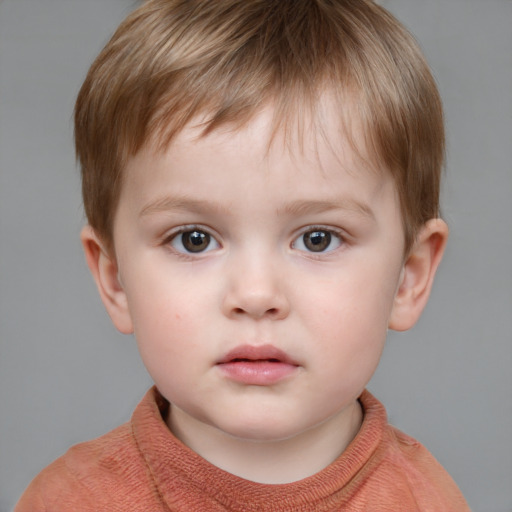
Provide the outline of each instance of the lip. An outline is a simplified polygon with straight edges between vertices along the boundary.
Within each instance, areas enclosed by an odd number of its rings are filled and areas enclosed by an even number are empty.
[[[287,378],[297,371],[299,364],[293,360],[283,351],[271,345],[254,346],[252,345],[243,345],[236,348],[226,354],[216,365],[226,378],[242,384],[264,386],[275,384]]]

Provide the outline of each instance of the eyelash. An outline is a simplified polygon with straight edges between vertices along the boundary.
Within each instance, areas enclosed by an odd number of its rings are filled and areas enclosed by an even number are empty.
[[[192,257],[201,255],[221,247],[216,236],[212,235],[210,231],[201,226],[195,225],[188,225],[179,228],[164,239],[163,244],[171,247],[174,252],[183,257]],[[312,256],[320,256],[334,251],[346,243],[345,236],[338,230],[321,226],[309,226],[293,239],[291,246],[292,249],[297,249],[297,245],[301,243],[305,247],[298,250]],[[200,246],[201,239],[196,245],[193,241],[192,244],[198,247],[198,251],[189,250],[185,247],[183,237],[187,233],[196,233],[202,235],[207,244],[203,250]],[[304,239],[306,235],[315,233],[329,235],[323,240],[318,240],[321,250],[317,251],[308,249],[307,244]],[[337,244],[335,248],[328,249],[333,242]],[[180,246],[180,248],[172,244],[177,241]],[[322,248],[322,242],[326,243],[326,246]],[[214,247],[210,247],[213,243]]]
[[[318,233],[324,233],[328,234],[327,241],[327,248],[333,243],[333,239],[337,241],[337,246],[331,249],[318,251],[298,249],[306,253],[310,256],[317,257],[333,252],[341,246],[346,243],[345,235],[339,230],[330,227],[320,226],[309,226],[296,237],[292,243],[292,248],[296,248],[296,244],[301,240],[305,247],[304,237],[309,234]]]
[[[163,244],[172,248],[172,250],[180,256],[187,257],[192,257],[200,255],[220,247],[220,243],[217,241],[217,237],[211,234],[209,230],[201,226],[193,225],[182,226],[164,239]],[[191,234],[196,233],[206,235],[208,244],[206,250],[190,251],[184,246],[183,235],[187,233]],[[172,244],[177,241],[181,246],[181,250]],[[211,242],[215,243],[217,247],[210,248]],[[195,244],[199,247],[200,244]]]

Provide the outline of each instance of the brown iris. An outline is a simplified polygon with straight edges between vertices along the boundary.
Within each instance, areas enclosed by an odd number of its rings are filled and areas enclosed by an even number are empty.
[[[201,252],[208,248],[210,241],[210,235],[204,232],[196,230],[184,232],[181,235],[181,239],[183,246],[188,252],[195,253]]]
[[[331,234],[327,231],[316,230],[304,234],[303,237],[304,244],[307,249],[313,252],[322,252],[330,245],[331,241]]]

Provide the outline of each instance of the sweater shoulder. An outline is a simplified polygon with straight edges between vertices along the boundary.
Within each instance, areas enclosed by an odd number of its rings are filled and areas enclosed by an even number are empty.
[[[71,447],[66,453],[43,470],[30,484],[18,502],[14,512],[54,512],[111,510],[139,510],[133,508],[133,499],[135,495],[138,500],[150,499],[155,494],[152,490],[151,479],[131,432],[131,424],[127,423],[100,437]]]
[[[399,490],[403,496],[407,495],[411,501],[415,503],[418,511],[425,512],[449,511],[466,512],[470,510],[460,490],[449,474],[435,458],[420,442],[392,426],[388,426],[386,434],[383,440],[383,448],[385,452],[380,469],[383,474],[388,476],[390,481],[394,482],[393,490]]]

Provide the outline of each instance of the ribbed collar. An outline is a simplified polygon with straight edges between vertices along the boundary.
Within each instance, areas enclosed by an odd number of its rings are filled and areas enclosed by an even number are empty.
[[[134,412],[131,422],[135,440],[150,472],[161,498],[171,510],[209,510],[245,512],[298,512],[332,510],[332,506],[340,506],[347,500],[370,468],[367,463],[373,457],[371,466],[379,463],[378,447],[386,428],[387,420],[385,409],[368,391],[364,391],[360,398],[364,414],[363,423],[358,434],[339,458],[319,473],[297,482],[274,485],[256,483],[235,476],[216,467],[182,444],[169,430],[163,418],[167,415],[169,404],[154,386],[147,393]]]

